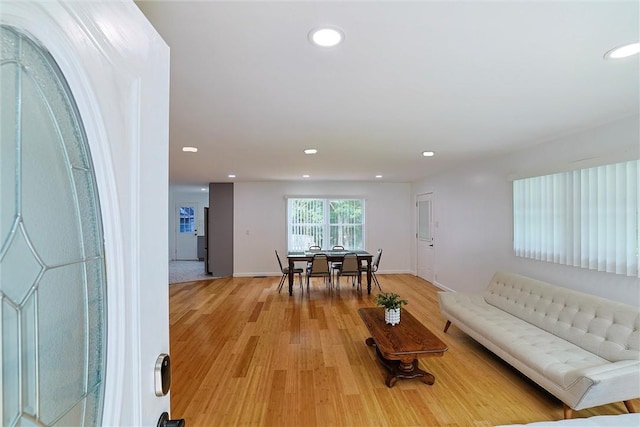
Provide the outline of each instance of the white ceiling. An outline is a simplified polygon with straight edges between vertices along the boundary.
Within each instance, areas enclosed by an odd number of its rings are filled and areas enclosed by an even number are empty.
[[[383,175],[382,181],[410,182],[478,158],[496,155],[632,115],[639,115],[639,56],[617,61],[603,59],[603,54],[611,48],[639,40],[639,1],[364,1],[348,2],[326,1],[144,1],[137,4],[171,48],[170,184],[203,185],[209,182],[299,180],[307,173],[311,180],[372,181],[377,173]],[[312,47],[307,38],[310,29],[328,24],[342,28],[346,35],[345,41],[335,49]],[[198,154],[182,153],[181,146],[197,146]],[[312,157],[302,151],[311,146],[320,151]],[[424,159],[421,151],[434,150],[437,156]],[[226,176],[232,172],[238,176],[232,180]]]

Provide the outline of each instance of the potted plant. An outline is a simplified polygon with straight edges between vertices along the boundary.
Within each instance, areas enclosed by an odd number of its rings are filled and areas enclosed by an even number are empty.
[[[400,296],[394,293],[379,293],[376,297],[376,302],[378,306],[384,307],[385,311],[385,322],[393,326],[400,322],[400,309],[402,305],[408,304],[408,301],[400,298]]]

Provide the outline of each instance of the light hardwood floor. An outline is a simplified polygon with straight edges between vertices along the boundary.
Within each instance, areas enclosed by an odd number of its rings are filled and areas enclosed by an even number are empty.
[[[366,290],[361,294],[343,282],[341,293],[329,295],[319,278],[312,283],[311,291],[302,295],[296,281],[294,295],[290,297],[285,287],[279,295],[276,289],[279,277],[255,278],[229,278],[170,285],[170,331],[173,378],[171,394],[172,416],[185,418],[187,426],[479,426],[561,419],[563,415],[562,403],[485,349],[453,325],[446,334],[442,333],[445,321],[439,312],[435,286],[412,275],[377,275],[384,290],[398,293],[410,302],[405,308],[446,343],[449,349],[442,358],[420,358],[420,366],[435,375],[437,381],[431,387],[418,380],[400,380],[391,390],[384,385],[386,372],[376,359],[374,350],[363,343],[369,335],[357,312],[357,308],[375,305]],[[574,412],[574,418],[598,415],[627,413],[622,402]],[[640,400],[634,400],[635,407],[640,409]]]

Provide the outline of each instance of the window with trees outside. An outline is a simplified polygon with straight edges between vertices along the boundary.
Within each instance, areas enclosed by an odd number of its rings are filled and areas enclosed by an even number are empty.
[[[513,182],[514,212],[514,251],[517,256],[622,275],[640,277],[638,262],[639,229],[638,160],[518,180]]]
[[[364,199],[339,199],[303,198],[289,198],[287,209],[287,238],[289,251],[301,251],[308,250],[310,246],[317,245],[324,249],[330,249],[338,244],[349,250],[364,250]]]
[[[195,232],[195,211],[193,207],[179,207],[179,229],[180,233],[191,233]]]

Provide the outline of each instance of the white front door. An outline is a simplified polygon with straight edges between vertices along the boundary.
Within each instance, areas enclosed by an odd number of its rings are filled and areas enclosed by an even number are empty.
[[[432,283],[434,282],[434,245],[433,222],[433,193],[418,195],[416,201],[416,206],[417,230],[416,234],[417,246],[417,275],[422,278]]]
[[[169,49],[132,1],[88,2],[3,0],[0,6],[0,22],[3,26],[1,150],[0,265],[2,369],[0,395],[0,425],[66,425],[155,426],[162,412],[169,411],[169,395],[157,396],[154,370],[158,355],[169,352],[168,319],[168,215],[160,215],[168,205],[168,151]]]
[[[175,226],[176,240],[176,260],[197,260],[197,241],[198,231],[197,224],[202,222],[199,218],[198,214],[200,210],[197,203],[189,202],[181,202],[176,204],[176,222]]]

